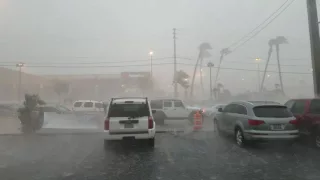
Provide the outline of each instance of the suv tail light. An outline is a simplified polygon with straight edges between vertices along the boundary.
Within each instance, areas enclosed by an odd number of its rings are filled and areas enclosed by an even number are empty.
[[[105,130],[109,130],[110,123],[109,118],[105,118],[107,119],[104,121],[104,128]]]
[[[264,121],[260,120],[255,120],[249,119],[248,122],[249,125],[253,126],[257,126],[265,123]]]
[[[289,123],[295,125],[299,124],[298,123],[298,122],[295,118],[294,120],[290,120]]]
[[[153,129],[154,126],[153,119],[151,116],[148,118],[148,129]]]

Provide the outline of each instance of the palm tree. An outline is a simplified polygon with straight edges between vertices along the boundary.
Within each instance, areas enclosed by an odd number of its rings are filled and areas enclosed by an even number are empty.
[[[227,48],[225,48],[221,50],[220,53],[220,57],[219,64],[216,75],[215,80],[214,86],[216,87],[217,80],[219,75],[220,68],[222,61],[224,58],[224,56],[229,54],[232,52]]]
[[[269,46],[268,57],[264,72],[263,78],[262,81],[260,88],[260,92],[261,91],[264,83],[266,72],[271,56],[271,55],[273,51],[273,46],[276,46],[277,60],[278,66],[278,70],[281,89],[282,93],[284,94],[283,84],[281,72],[280,60],[279,56],[280,50],[280,44],[284,44],[288,43],[286,38],[283,36],[279,36],[274,39],[269,40],[268,44]]]
[[[196,62],[193,75],[191,84],[190,97],[191,99],[193,95],[194,83],[195,77],[198,65],[200,65],[200,69],[202,64],[203,58],[204,58],[209,55],[211,55],[206,51],[212,49],[211,45],[208,43],[202,43],[201,45],[200,43],[199,49],[199,53],[198,58]],[[202,83],[202,73],[200,70],[200,75],[201,79],[200,79]],[[203,85],[202,86],[203,88]]]
[[[263,76],[262,81],[260,87],[260,91],[261,93],[264,84],[266,72],[267,71],[267,67],[268,67],[271,56],[273,51],[273,47],[275,39],[270,39],[268,43],[269,46],[268,55],[267,61],[265,67]]]
[[[277,58],[278,70],[280,83],[282,94],[284,94],[284,88],[283,84],[281,71],[280,60],[279,53],[280,55],[280,44],[286,44],[288,43],[287,39],[283,36],[278,36],[275,40],[275,44],[276,48]]]

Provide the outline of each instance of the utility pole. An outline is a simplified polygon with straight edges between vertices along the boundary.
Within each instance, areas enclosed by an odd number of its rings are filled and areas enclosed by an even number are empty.
[[[174,79],[173,77],[174,81],[174,97],[176,98],[178,97],[178,93],[176,77],[177,68],[176,55],[176,28],[173,28],[173,32],[174,48]]]
[[[312,59],[313,75],[314,91],[315,97],[319,97],[320,93],[320,47],[319,30],[317,8],[316,0],[307,0],[307,9],[308,13],[309,29],[310,38],[311,54]]]

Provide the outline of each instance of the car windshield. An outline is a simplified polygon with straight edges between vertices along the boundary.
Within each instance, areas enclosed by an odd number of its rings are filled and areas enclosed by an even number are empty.
[[[144,104],[141,104],[129,103],[127,104],[113,104],[111,105],[109,110],[108,117],[137,117],[146,116],[150,116],[148,105]]]
[[[256,106],[258,107],[254,107],[253,110],[256,117],[274,118],[282,118],[293,117],[292,113],[291,113],[287,107],[281,106]]]

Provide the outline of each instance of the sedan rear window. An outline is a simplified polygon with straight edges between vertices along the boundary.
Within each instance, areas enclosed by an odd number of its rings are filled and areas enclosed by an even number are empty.
[[[283,106],[257,106],[259,107],[254,107],[253,110],[256,117],[276,118],[282,118],[291,117],[293,116],[291,112],[289,111],[287,107]]]
[[[150,114],[149,109],[147,104],[137,104],[132,103],[128,104],[115,104],[111,105],[109,111],[108,116],[111,117],[135,117],[150,116]]]

